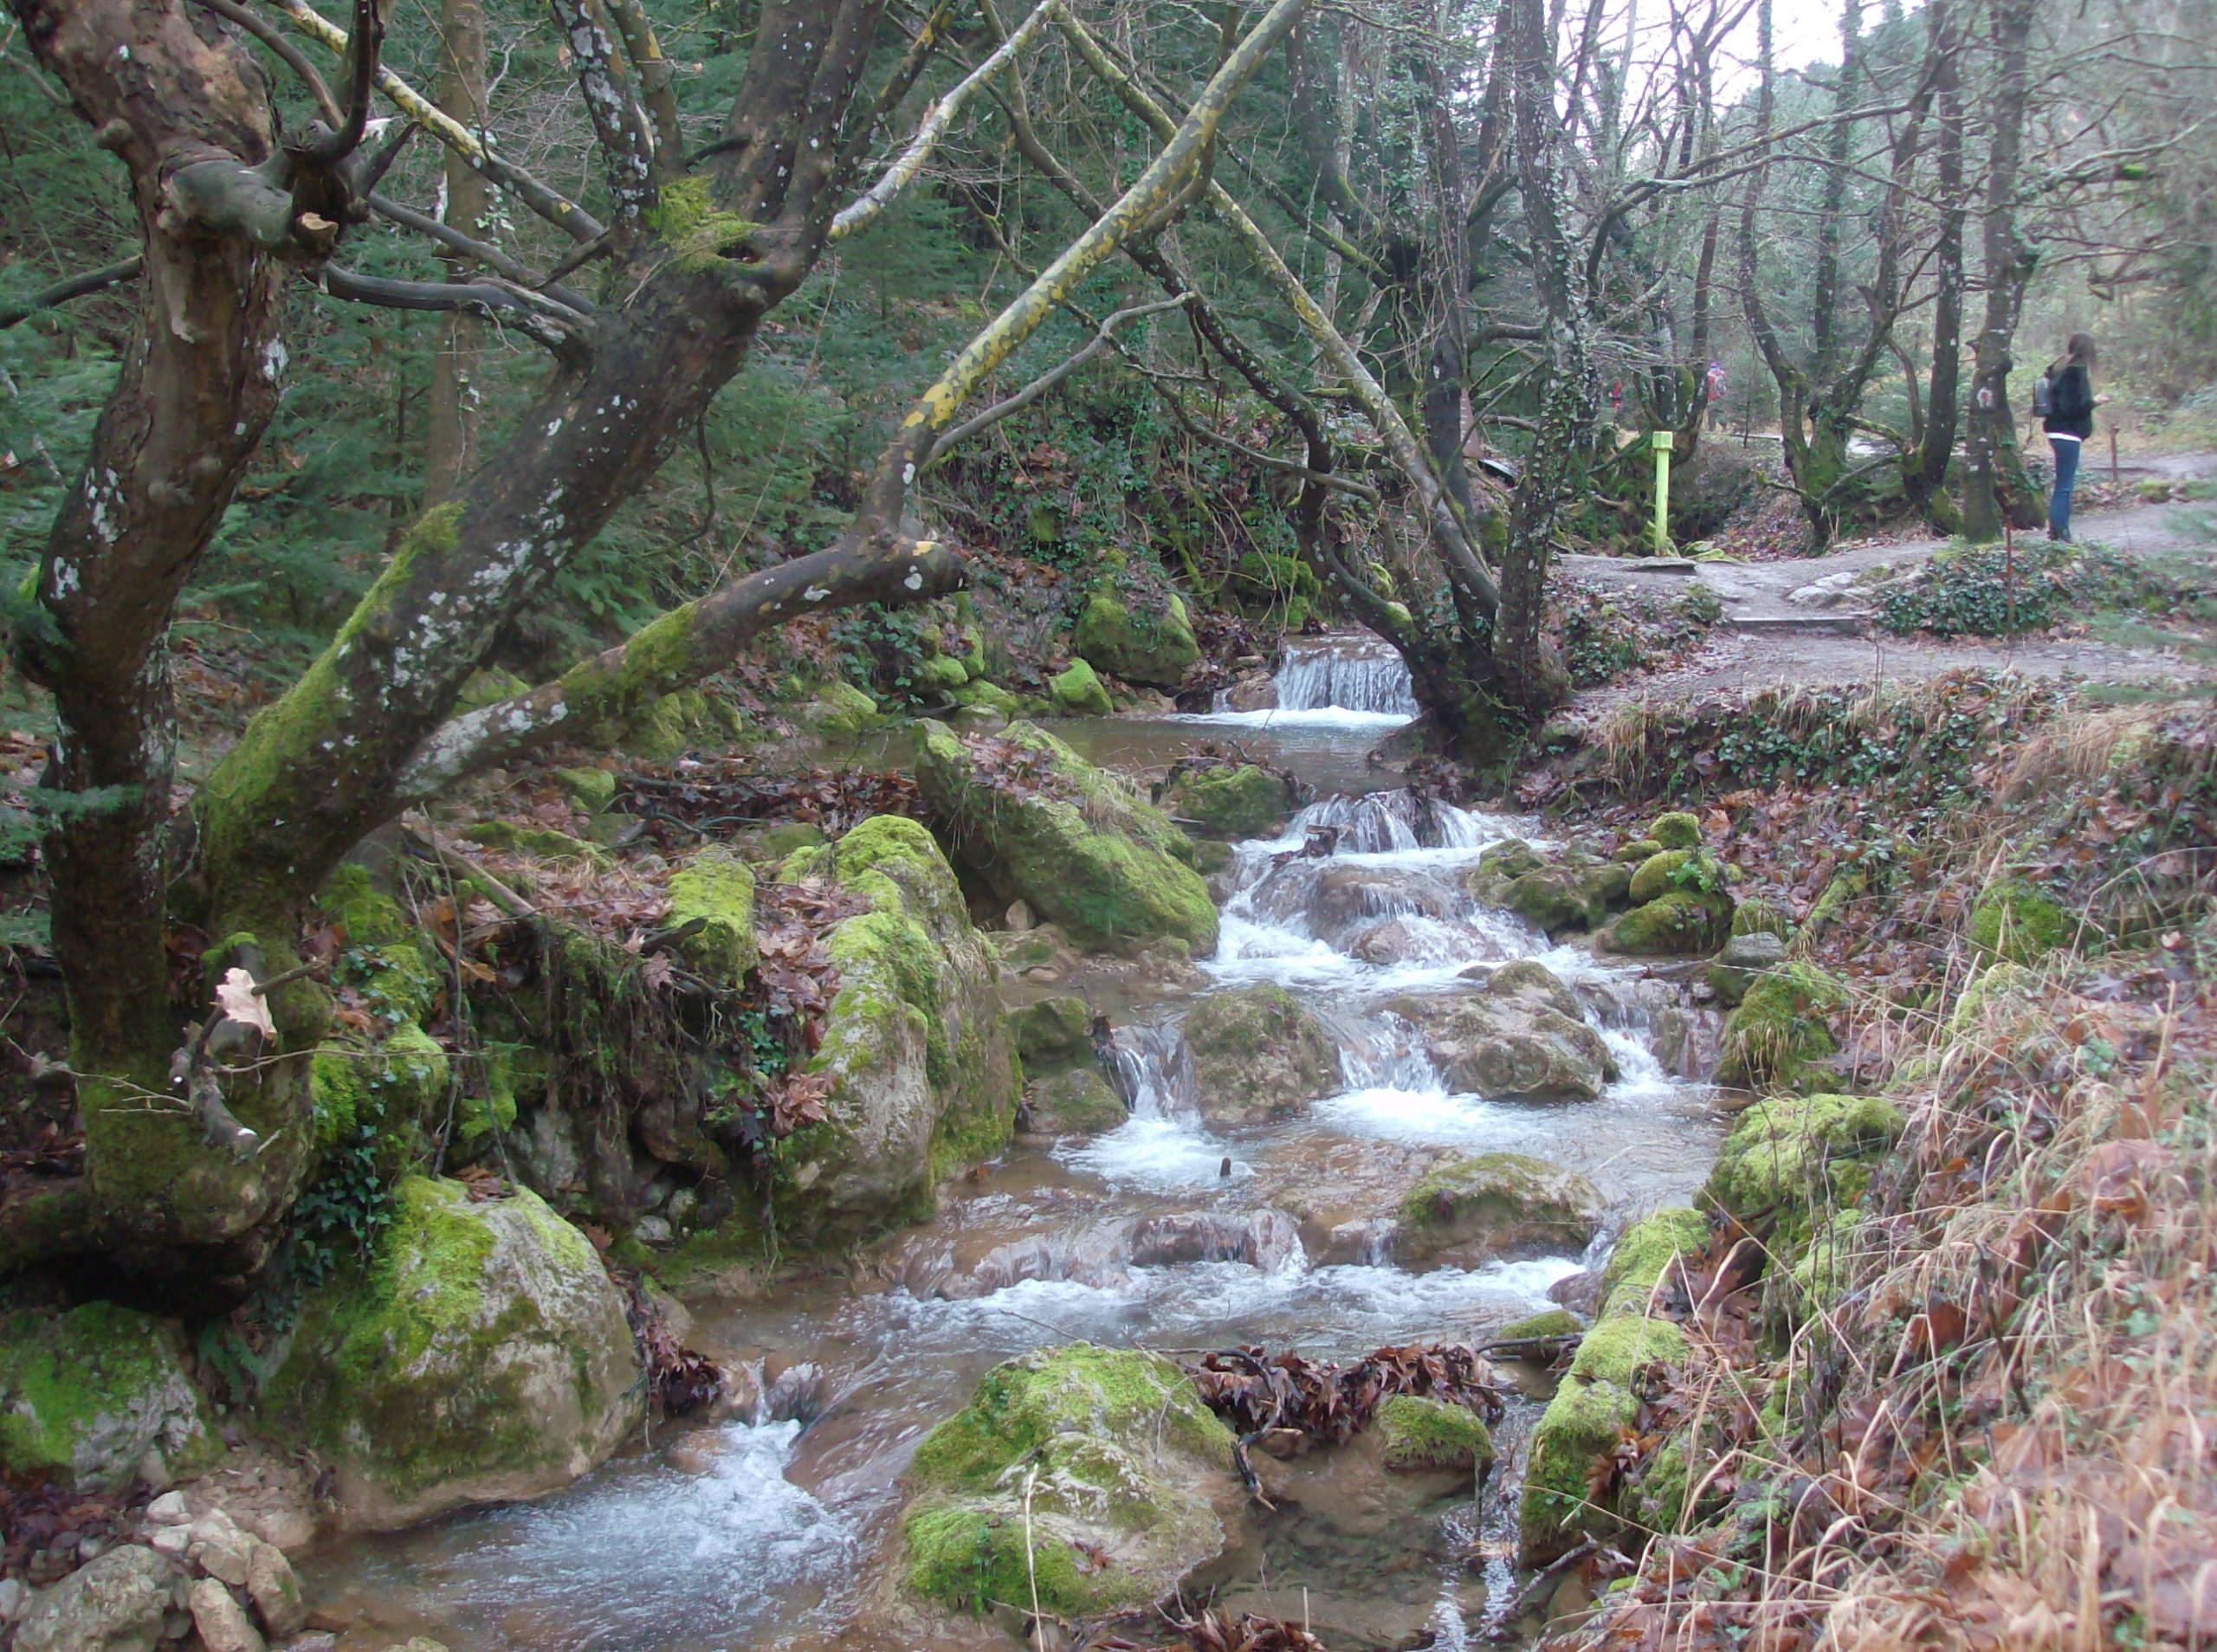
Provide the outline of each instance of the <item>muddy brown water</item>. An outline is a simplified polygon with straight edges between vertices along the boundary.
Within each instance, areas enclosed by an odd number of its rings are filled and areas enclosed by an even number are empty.
[[[1723,1119],[1710,1091],[1667,1078],[1649,1051],[1628,969],[1549,942],[1508,913],[1477,907],[1456,878],[1486,846],[1534,823],[1419,805],[1364,755],[1406,715],[1397,661],[1359,642],[1297,648],[1279,674],[1285,712],[1066,723],[1057,731],[1098,763],[1158,769],[1201,741],[1234,739],[1308,778],[1320,798],[1277,842],[1242,844],[1225,885],[1221,944],[1188,984],[1118,1003],[1118,1056],[1135,1103],[1126,1125],[1095,1139],[1021,1147],[951,1190],[940,1216],[848,1276],[803,1280],[764,1302],[695,1301],[696,1341],[747,1360],[775,1397],[752,1417],[658,1433],[553,1498],[338,1545],[303,1565],[312,1597],[352,1623],[340,1652],[369,1652],[420,1633],[458,1652],[711,1652],[794,1645],[886,1652],[915,1643],[874,1628],[863,1604],[898,1555],[898,1479],[921,1435],[957,1409],[994,1363],[1033,1347],[1079,1339],[1182,1351],[1251,1342],[1341,1358],[1388,1342],[1469,1340],[1551,1305],[1547,1290],[1599,1255],[1528,1255],[1471,1270],[1405,1271],[1367,1229],[1426,1167],[1458,1152],[1534,1152],[1587,1173],[1612,1200],[1615,1226],[1692,1191],[1712,1159]],[[1277,1509],[1237,1516],[1226,1552],[1196,1579],[1230,1605],[1309,1619],[1333,1648],[1464,1644],[1495,1636],[1516,1589],[1513,1462],[1483,1487],[1386,1476],[1358,1445],[1264,1469]],[[1623,1076],[1594,1102],[1550,1106],[1451,1093],[1386,999],[1450,990],[1469,964],[1537,957],[1574,985],[1616,1055]],[[1180,1055],[1177,1025],[1198,995],[1260,980],[1281,983],[1316,1006],[1341,1046],[1344,1088],[1289,1123],[1238,1132],[1208,1125]],[[1273,865],[1312,820],[1342,829],[1334,857]],[[1512,1459],[1537,1408],[1523,1399],[1498,1432]],[[997,1645],[1002,1632],[988,1623],[952,1644]]]

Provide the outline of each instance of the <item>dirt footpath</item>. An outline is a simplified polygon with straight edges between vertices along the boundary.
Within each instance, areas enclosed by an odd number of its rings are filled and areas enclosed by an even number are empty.
[[[1561,570],[1591,583],[1650,592],[1675,593],[1696,580],[1717,594],[1725,616],[1699,655],[1676,668],[1582,693],[1571,708],[1579,716],[1596,714],[1626,700],[1692,697],[1704,693],[1781,684],[1837,687],[1927,678],[1962,668],[2002,668],[2042,676],[2070,674],[2114,681],[2207,676],[2208,672],[2166,650],[2129,649],[2082,639],[1949,640],[1895,636],[1871,623],[1858,578],[1877,568],[1904,570],[1945,546],[1942,539],[1852,543],[1823,557],[1768,563],[1671,565],[1581,555],[1560,558]],[[2078,538],[2130,556],[2202,549],[2217,560],[2217,506],[2170,502],[2081,513],[2075,524]],[[2217,474],[2217,455],[2187,455],[2140,462],[2137,473],[2180,479]]]

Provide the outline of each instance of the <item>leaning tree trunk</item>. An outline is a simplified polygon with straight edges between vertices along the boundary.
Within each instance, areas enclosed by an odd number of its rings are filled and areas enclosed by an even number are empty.
[[[1987,294],[1983,325],[1976,341],[1964,490],[1963,533],[1975,542],[2001,538],[2005,519],[2020,530],[2039,525],[2039,499],[2024,470],[2009,390],[2014,332],[2038,255],[2017,231],[2016,212],[2027,93],[2027,55],[2035,0],[1993,0],[1991,13],[1997,60],[1991,106],[1989,158],[1981,244]]]
[[[171,1006],[164,930],[176,723],[166,642],[172,605],[201,558],[275,409],[285,353],[280,339],[279,263],[263,244],[209,223],[182,202],[217,213],[271,206],[249,171],[270,162],[275,145],[258,66],[243,48],[173,0],[13,0],[31,48],[128,171],[145,254],[135,327],[82,473],[67,494],[42,552],[36,590],[47,624],[23,630],[24,669],[54,693],[57,730],[43,778],[54,950],[64,977],[78,1094],[88,1139],[82,1228],[42,1242],[62,1249],[100,1243],[147,1257],[174,1240],[219,1246],[249,1230],[288,1197],[304,1152],[301,1134],[276,1140],[246,1174],[212,1163],[205,1175],[171,1150],[201,1135],[168,1071],[182,1018]],[[0,1223],[0,1268],[19,1229],[44,1223],[19,1204]]]

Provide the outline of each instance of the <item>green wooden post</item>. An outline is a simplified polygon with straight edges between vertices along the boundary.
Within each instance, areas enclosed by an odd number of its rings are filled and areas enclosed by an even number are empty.
[[[1654,452],[1656,469],[1654,544],[1655,555],[1669,555],[1673,548],[1668,525],[1670,476],[1674,434],[1668,430],[1654,430],[1651,436],[1651,444]]]

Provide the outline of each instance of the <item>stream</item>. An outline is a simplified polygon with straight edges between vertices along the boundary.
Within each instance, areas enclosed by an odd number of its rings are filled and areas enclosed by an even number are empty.
[[[1415,1178],[1452,1153],[1511,1149],[1581,1171],[1610,1198],[1614,1227],[1689,1194],[1707,1171],[1722,1126],[1708,1088],[1668,1078],[1647,1047],[1634,966],[1604,964],[1464,894],[1457,878],[1489,843],[1538,831],[1535,823],[1425,804],[1365,764],[1365,752],[1416,709],[1397,658],[1349,638],[1296,642],[1277,675],[1279,709],[1057,724],[1057,732],[1098,764],[1159,768],[1202,740],[1231,741],[1309,780],[1319,796],[1277,841],[1241,843],[1220,888],[1221,940],[1192,987],[1128,1002],[1079,975],[1053,986],[1111,1012],[1131,1118],[1105,1136],[1011,1151],[989,1170],[949,1186],[941,1214],[854,1277],[805,1280],[766,1302],[695,1301],[695,1343],[753,1364],[765,1396],[752,1418],[662,1432],[556,1496],[332,1547],[302,1566],[311,1599],[357,1618],[339,1652],[428,1634],[457,1652],[682,1652],[792,1645],[893,1652],[863,1612],[872,1582],[897,1556],[898,1478],[921,1435],[962,1404],[992,1365],[1031,1347],[1080,1339],[1182,1351],[1250,1342],[1346,1358],[1389,1342],[1482,1341],[1492,1329],[1553,1306],[1547,1291],[1592,1260],[1570,1254],[1415,1274],[1393,1265],[1372,1229]],[[1253,1519],[1204,1578],[1227,1605],[1308,1618],[1333,1650],[1425,1643],[1453,1649],[1489,1636],[1514,1595],[1515,1476],[1499,1474],[1481,1500],[1447,1500],[1421,1521],[1349,1507],[1326,1487],[1303,1508]],[[1599,1100],[1554,1106],[1451,1093],[1386,999],[1449,989],[1468,965],[1536,958],[1574,988],[1623,1074]],[[1292,1120],[1232,1134],[1203,1125],[1181,1058],[1178,1024],[1198,994],[1256,982],[1278,982],[1315,1005],[1341,1048],[1344,1089]],[[1223,1260],[1167,1260],[1156,1217],[1201,1216]],[[1340,829],[1329,857],[1279,859],[1318,823]],[[1537,1411],[1528,1397],[1496,1431],[1507,1462]],[[1000,1630],[983,1623],[961,1645],[999,1644]]]

